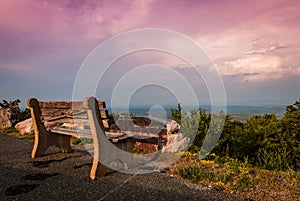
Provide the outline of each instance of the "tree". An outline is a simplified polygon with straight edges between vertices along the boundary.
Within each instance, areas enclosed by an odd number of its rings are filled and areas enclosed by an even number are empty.
[[[253,116],[245,123],[244,128],[244,134],[240,141],[240,150],[243,151],[244,156],[250,157],[249,158],[254,165],[258,162],[258,156],[259,150],[263,149],[268,150],[273,150],[277,148],[279,143],[273,140],[277,139],[281,131],[279,122],[275,114],[266,114],[261,116]]]
[[[241,156],[240,150],[238,145],[240,140],[239,140],[243,135],[243,129],[244,125],[241,121],[237,120],[233,120],[228,114],[225,119],[224,127],[222,133],[216,146],[212,152],[221,157],[228,156],[234,158],[241,158],[238,156]]]
[[[14,125],[19,122],[27,119],[31,117],[30,111],[27,107],[25,110],[21,111],[20,111],[19,107],[19,103],[22,102],[18,99],[17,99],[13,101],[9,101],[3,100],[1,104],[0,102],[0,107],[4,109],[11,109],[11,118],[13,121],[13,125]]]
[[[1,104],[0,102],[0,107],[5,109],[10,108],[14,108],[18,107],[18,105],[21,101],[18,99],[16,99],[16,100],[8,102],[9,101],[3,100]]]
[[[181,124],[182,112],[181,104],[179,102],[178,105],[177,109],[173,109],[172,107],[171,111],[172,119],[178,123]]]
[[[280,140],[290,154],[289,158],[290,164],[290,166],[294,169],[300,169],[300,99],[297,101],[292,105],[290,105],[286,107],[286,111],[282,119],[281,118],[282,135],[280,136]]]

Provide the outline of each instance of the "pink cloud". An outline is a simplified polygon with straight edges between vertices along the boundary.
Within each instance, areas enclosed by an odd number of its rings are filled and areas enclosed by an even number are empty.
[[[0,41],[1,45],[0,50],[0,60],[2,64],[0,68],[11,62],[33,60],[31,59],[40,57],[46,60],[64,55],[69,52],[76,52],[86,56],[90,50],[104,40],[113,35],[129,29],[142,23],[149,12],[151,1],[143,2],[122,3],[114,1],[100,1],[96,3],[89,1],[39,1],[25,0],[16,2],[7,0],[9,1],[2,1],[0,5]]]
[[[270,58],[280,58],[280,69],[284,69],[276,74],[283,73],[285,69],[297,67],[300,44],[298,20],[300,16],[298,10],[300,2],[296,1],[232,1],[167,1],[161,0],[124,2],[126,1],[45,1],[25,0],[16,2],[7,0],[0,3],[0,68],[8,68],[17,70],[22,66],[24,71],[47,66],[51,63],[61,63],[61,65],[68,65],[74,57],[81,61],[94,47],[115,34],[136,28],[160,27],[174,30],[185,34],[198,42],[217,63],[221,72],[228,72],[228,65],[245,73],[251,68],[259,73],[260,69],[250,64],[249,68],[243,68],[240,62],[248,62],[249,58],[245,58],[244,54],[257,54],[260,62],[264,62],[262,54],[266,54],[265,60],[267,64]],[[287,45],[287,48],[279,48]]]
[[[97,3],[90,3],[90,1],[68,1],[68,3],[64,3],[52,1],[38,1],[26,0],[18,2],[8,1],[1,2],[0,11],[0,25],[7,28],[12,33],[29,33],[40,37],[41,38],[48,38],[56,40],[75,43],[81,41],[78,39],[98,39],[104,36],[128,29],[142,22],[147,14],[150,3],[150,1],[146,2],[120,3],[116,1],[100,1]]]
[[[282,77],[282,73],[283,69],[281,68],[282,62],[280,58],[276,56],[262,56],[258,55],[254,56],[250,55],[252,56],[247,56],[242,58],[236,59],[238,60],[227,61],[223,64],[224,66],[220,68],[223,75],[239,75],[243,81],[253,81],[251,82],[260,81],[278,79]]]
[[[300,28],[297,21],[300,17],[300,13],[296,11],[299,9],[299,2],[295,1],[286,2],[274,1],[262,1],[260,2],[242,3],[238,3],[234,6],[241,7],[245,6],[249,9],[241,9],[245,13],[240,13],[238,18],[230,22],[223,22],[226,24],[231,23],[231,25],[219,32],[201,33],[199,32],[196,39],[199,43],[208,53],[212,57],[221,73],[224,75],[243,75],[237,78],[241,81],[249,80],[253,81],[264,81],[272,79],[278,79],[284,76],[292,75],[299,63],[300,43]],[[221,10],[219,16],[227,12],[231,14],[230,9],[223,12]],[[241,12],[238,9],[237,13]]]

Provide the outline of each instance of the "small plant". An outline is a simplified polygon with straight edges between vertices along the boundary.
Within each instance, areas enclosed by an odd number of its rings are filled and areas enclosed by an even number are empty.
[[[290,169],[290,164],[289,158],[290,152],[288,152],[286,148],[281,149],[283,150],[268,151],[265,149],[260,149],[259,152],[258,156],[259,166],[260,166],[268,170],[286,170]]]
[[[248,176],[246,174],[242,174],[241,176],[237,181],[237,189],[239,189],[243,191],[248,190],[250,189],[250,185],[249,187],[250,182]]]
[[[18,133],[17,129],[14,127],[5,127],[1,129],[1,132],[6,133],[10,133],[8,134],[14,133]]]
[[[81,139],[79,138],[72,137],[71,140],[72,144],[76,145],[80,145],[78,144],[82,143]]]
[[[30,134],[21,134],[17,132],[13,133],[11,135],[22,139],[33,140],[34,140],[34,135]]]
[[[205,157],[206,160],[208,160],[217,161],[215,162],[219,161],[220,157],[215,154],[216,153],[212,153]]]
[[[229,173],[227,173],[223,174],[217,175],[215,181],[217,182],[221,182],[225,184],[227,184],[229,182],[233,181],[233,175]]]
[[[34,135],[30,134],[31,133],[24,134],[20,134],[16,128],[14,127],[6,127],[1,129],[0,130],[3,134],[4,133],[8,134],[12,136],[19,137],[17,138],[32,140],[34,139]]]
[[[198,167],[185,167],[187,168],[178,169],[178,172],[183,178],[188,179],[194,182],[200,181],[202,179],[209,179],[209,180],[213,179],[214,175],[213,173],[205,170]]]
[[[133,153],[138,154],[140,154],[144,152],[144,149],[136,147],[134,147],[133,152]]]
[[[249,165],[246,158],[243,163],[238,160],[227,157],[224,164],[218,161],[202,160],[195,164],[192,160],[186,159],[191,157],[192,153],[185,153],[181,153],[182,159],[175,164],[170,169],[172,173],[183,178],[202,185],[209,186],[222,190],[240,197],[260,200],[264,200],[267,198],[273,200],[297,200],[300,196],[299,190],[300,186],[300,175],[299,171],[290,170],[286,171],[272,171]]]

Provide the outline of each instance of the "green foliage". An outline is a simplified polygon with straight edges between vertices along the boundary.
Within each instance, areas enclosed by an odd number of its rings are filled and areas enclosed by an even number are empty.
[[[34,139],[34,135],[30,134],[20,134],[16,128],[14,127],[3,127],[5,128],[1,128],[0,131],[0,132],[13,136],[24,139],[32,140]]]
[[[186,179],[188,179],[194,182],[200,181],[200,180],[204,179],[208,179],[212,180],[214,178],[214,174],[211,172],[205,170],[199,167],[184,167],[186,168],[178,169],[178,174],[179,172],[180,176]]]
[[[8,109],[6,108],[19,108],[19,103],[22,102],[18,99],[17,99],[13,101],[9,101],[9,102],[5,100],[2,101],[2,103],[0,103],[0,107],[3,108]],[[22,121],[27,119],[31,117],[30,110],[29,108],[24,109],[26,110],[21,111],[18,109],[18,114],[19,112],[17,122],[13,123],[15,124]]]
[[[300,170],[300,100],[294,104],[286,107],[286,112],[282,118],[278,119],[275,114],[255,115],[245,122],[243,122],[231,119],[230,116],[226,116],[223,130],[218,142],[212,152],[220,158],[232,158],[265,168],[271,170],[286,170],[291,169],[296,170]],[[203,145],[204,140],[207,135],[212,117],[211,115],[200,109],[189,112],[189,114],[181,112],[181,132],[189,137],[193,135],[192,131],[196,130],[197,132],[195,138],[191,139],[193,143],[188,150],[194,153],[199,153],[200,149]],[[176,110],[172,110],[173,119],[178,118],[180,107]]]
[[[3,100],[1,104],[0,102],[0,107],[6,109],[4,108],[9,108],[9,102],[5,100]]]
[[[80,138],[72,137],[71,140],[72,144],[76,145],[80,145],[91,144],[93,143],[93,140],[90,138]]]
[[[31,118],[31,115],[30,110],[31,109],[27,108],[26,109],[20,112],[19,116],[19,120],[20,122],[25,120]]]
[[[171,111],[172,119],[176,121],[177,123],[181,124],[182,112],[181,104],[179,102],[178,105],[177,109],[173,109],[172,107]]]
[[[229,182],[233,181],[233,175],[228,173],[224,173],[226,174],[220,174],[216,176],[215,181],[216,182],[221,182],[225,184],[227,184]]]
[[[72,137],[71,140],[72,144],[77,145],[81,144],[82,142],[80,138],[78,138]]]
[[[290,169],[290,165],[291,165],[290,159],[291,153],[286,150],[288,149],[284,148],[279,150],[271,151],[266,150],[268,149],[262,148],[264,149],[260,149],[258,153],[258,165],[268,170],[286,170]]]
[[[232,139],[234,147],[232,149],[232,157],[237,158],[241,160],[246,156],[254,163],[256,162],[259,149],[263,147],[267,148],[268,147],[272,147],[276,146],[276,142],[274,145],[274,140],[277,139],[278,134],[280,133],[279,122],[274,114],[267,114],[263,116],[254,116],[244,123],[241,135],[235,136],[234,134]]]
[[[114,118],[118,119],[119,114],[118,116],[118,114],[111,113],[113,114],[108,114],[108,124],[111,125],[115,123],[115,119]]]
[[[28,134],[21,134],[18,132],[12,132],[14,133],[10,133],[10,135],[23,139],[31,140],[35,140],[34,139],[35,136],[31,134],[26,133]]]
[[[209,128],[209,124],[211,120],[211,115],[206,113],[204,110],[199,109],[197,110],[193,110],[188,113],[183,113],[181,121],[181,130],[180,130],[185,136],[190,137],[193,142],[189,149],[190,152],[195,153],[199,153],[201,147],[205,138]]]
[[[17,133],[18,132],[16,128],[14,127],[5,127],[1,129],[1,132],[5,133],[9,133],[9,134],[13,133]]]
[[[4,108],[18,107],[18,105],[21,101],[18,99],[17,99],[13,101],[9,101],[9,102],[5,100],[2,101],[2,103],[0,103],[0,107],[3,108]]]
[[[298,100],[292,105],[286,107],[286,112],[283,117],[281,121],[282,134],[280,137],[280,141],[290,154],[290,159],[289,159],[291,163],[290,166],[294,169],[299,169],[300,165],[300,100]]]
[[[199,160],[201,161],[187,160],[195,155],[189,152],[185,152],[182,156],[181,160],[175,164],[170,168],[171,172],[177,174],[181,177],[190,180],[199,184],[220,190],[223,190],[231,194],[233,194],[239,197],[258,200],[265,200],[266,198],[277,200],[299,200],[300,175],[299,171],[272,171],[250,166],[247,162],[243,162],[229,157],[225,157],[221,158],[214,154],[210,154],[207,158],[211,158],[211,160]],[[246,157],[244,161],[248,161]],[[222,164],[218,162],[222,160]]]
[[[144,149],[135,147],[134,146],[133,153],[138,154],[144,153]]]
[[[237,181],[237,189],[239,189],[243,191],[245,190],[249,190],[250,188],[249,183],[250,185],[250,180],[246,174],[242,174],[241,176]]]

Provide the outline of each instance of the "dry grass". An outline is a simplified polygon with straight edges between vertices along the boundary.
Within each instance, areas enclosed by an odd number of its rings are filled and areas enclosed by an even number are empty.
[[[270,171],[262,169],[256,167],[252,167],[248,164],[238,162],[237,160],[231,159],[224,163],[218,163],[214,161],[204,160],[197,160],[197,156],[189,153],[185,153],[180,161],[179,161],[171,167],[171,173],[178,176],[196,183],[226,191],[231,194],[241,197],[256,200],[294,200],[292,201],[300,200],[300,172],[292,171]]]
[[[23,139],[33,140],[34,139],[34,135],[31,133],[21,134],[13,127],[4,127],[6,128],[2,128],[1,127],[0,132],[3,133],[13,136]]]

